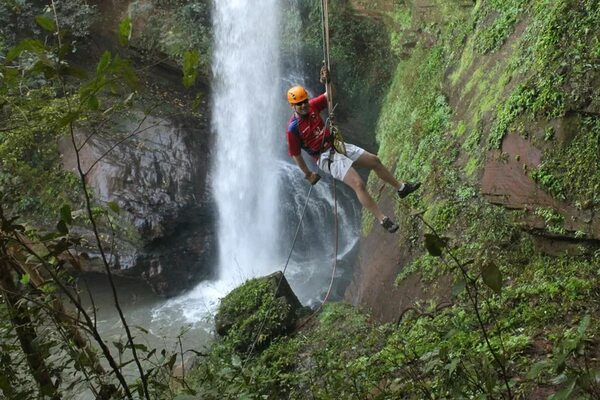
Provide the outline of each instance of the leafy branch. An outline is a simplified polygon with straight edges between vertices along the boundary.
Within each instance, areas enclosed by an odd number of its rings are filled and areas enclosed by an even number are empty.
[[[496,364],[497,370],[503,381],[505,386],[508,399],[514,399],[512,392],[506,366],[502,360],[498,350],[491,344],[489,331],[481,313],[480,294],[478,282],[478,277],[471,276],[467,268],[468,264],[460,261],[448,246],[447,239],[440,236],[433,226],[426,221],[420,213],[415,216],[426,226],[431,230],[432,234],[425,234],[425,246],[429,253],[433,256],[439,257],[448,268],[452,268],[450,264],[442,255],[446,252],[454,264],[459,269],[465,284],[466,293],[475,313],[478,325],[484,339],[487,349],[491,354]],[[481,276],[484,283],[496,293],[500,293],[502,286],[502,276],[498,267],[493,263],[485,263],[481,268]]]

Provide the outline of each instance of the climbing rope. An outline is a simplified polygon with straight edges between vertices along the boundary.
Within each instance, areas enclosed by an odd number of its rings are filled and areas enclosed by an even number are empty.
[[[326,79],[324,83],[326,88],[329,116],[329,129],[333,138],[332,141],[333,148],[340,154],[346,155],[346,150],[343,138],[339,129],[334,123],[333,111],[335,107],[333,99],[333,92],[331,83],[331,79]],[[323,53],[323,63],[329,74],[331,70],[330,53],[330,44],[328,10],[328,0],[321,0],[322,31]]]
[[[328,71],[331,71],[330,54],[329,48],[330,48],[329,34],[328,11],[328,4],[327,0],[321,0],[322,27],[323,55],[324,53],[324,63]],[[326,91],[328,94],[327,98],[328,102],[328,110],[333,110],[333,95],[331,92],[331,84],[330,79],[327,83],[325,81]]]

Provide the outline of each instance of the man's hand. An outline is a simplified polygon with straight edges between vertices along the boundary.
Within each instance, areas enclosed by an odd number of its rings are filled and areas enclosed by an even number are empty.
[[[317,173],[311,172],[306,175],[305,174],[305,179],[307,179],[311,185],[315,185],[320,179],[321,177]]]
[[[329,83],[330,81],[330,76],[329,71],[326,65],[324,64],[323,64],[320,71],[320,82],[323,84]]]

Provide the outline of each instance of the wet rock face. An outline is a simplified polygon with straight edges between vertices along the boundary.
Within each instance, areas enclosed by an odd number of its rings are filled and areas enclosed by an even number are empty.
[[[99,203],[115,202],[120,206],[123,226],[118,234],[117,250],[118,256],[115,267],[125,274],[141,276],[160,294],[173,295],[188,287],[210,273],[214,250],[213,206],[206,186],[209,164],[210,136],[206,121],[190,116],[173,118],[169,117],[146,116],[140,112],[135,112],[125,118],[115,121],[110,130],[95,133],[79,153],[84,171],[91,169],[86,179]],[[66,142],[61,146],[65,168],[76,170],[76,158],[70,142]],[[81,141],[92,132],[81,132],[77,135]]]
[[[550,253],[560,253],[551,249],[557,249],[556,242],[560,240],[577,244],[584,244],[588,242],[598,242],[600,238],[600,218],[594,215],[593,210],[578,208],[572,204],[555,198],[541,188],[530,176],[529,171],[539,167],[542,161],[542,150],[535,147],[531,141],[516,134],[509,134],[503,140],[501,150],[491,152],[488,156],[480,183],[483,196],[490,202],[507,208],[526,211],[521,221],[523,227],[536,235],[548,239],[548,245],[544,245],[543,241],[539,241],[541,250]],[[564,219],[561,232],[553,232],[548,229],[546,221],[541,216],[534,214],[537,209],[549,209],[553,210]],[[570,133],[560,130],[558,139],[568,140]]]

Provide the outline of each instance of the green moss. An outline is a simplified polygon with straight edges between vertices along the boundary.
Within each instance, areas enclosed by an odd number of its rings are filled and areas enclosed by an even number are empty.
[[[475,85],[478,85],[478,92],[481,93],[485,91],[485,87],[482,86],[486,84],[486,82],[481,80],[485,75],[484,68],[480,67],[470,76],[468,81],[464,86],[462,91],[463,95],[471,91]]]
[[[476,172],[478,172],[481,166],[481,164],[480,159],[472,157],[474,158],[469,158],[469,159],[465,165],[464,171],[465,171],[466,176],[471,177],[471,178],[475,176]]]
[[[218,310],[217,319],[221,325],[231,325],[224,340],[227,344],[238,350],[245,350],[253,344],[262,347],[287,328],[290,318],[290,308],[282,298],[275,297],[275,291],[277,287],[277,280],[271,277],[250,279],[229,293],[221,302]],[[261,334],[257,336],[260,328]]]
[[[463,136],[466,132],[466,126],[465,122],[461,120],[462,121],[459,121],[455,129],[455,136],[459,138]]]
[[[569,199],[579,206],[588,208],[598,203],[600,190],[600,176],[597,169],[600,164],[600,155],[597,150],[600,139],[600,118],[594,117],[587,117],[577,123],[577,133],[575,137],[563,146],[557,145],[550,147],[544,154],[544,160],[540,167],[532,173],[532,177],[545,189],[554,196],[560,199]]]
[[[471,66],[473,62],[474,58],[474,42],[472,38],[469,38],[462,52],[458,68],[454,71],[450,77],[450,81],[452,85],[456,85],[460,79]]]
[[[475,13],[475,17],[477,28],[474,37],[474,44],[477,51],[484,54],[491,52],[499,48],[513,31],[514,27],[524,8],[524,5],[528,3],[528,0],[511,0],[507,1],[493,0],[491,1],[482,2]]]
[[[549,232],[557,234],[565,234],[564,221],[564,217],[560,213],[555,210],[551,208],[545,208],[541,207],[534,210],[534,214],[544,219],[545,227]]]
[[[585,86],[590,83],[594,74],[590,74],[589,65],[593,64],[595,56],[593,43],[597,40],[593,33],[600,22],[600,12],[594,2],[576,2],[568,0],[553,1],[537,0],[530,3],[529,11],[531,15],[530,22],[521,39],[520,46],[521,50],[513,62],[520,71],[529,71],[521,84],[516,87],[504,103],[499,107],[489,139],[490,148],[498,148],[504,135],[522,115],[529,119],[542,117],[550,119],[564,116],[566,110],[590,100],[590,94],[586,92]]]
[[[397,275],[395,283],[396,285],[400,285],[405,280],[412,275],[416,273],[420,276],[422,282],[428,284],[432,282],[437,278],[449,272],[445,265],[441,261],[438,257],[433,257],[428,254],[424,254],[416,259],[411,263],[403,267],[399,274]]]

